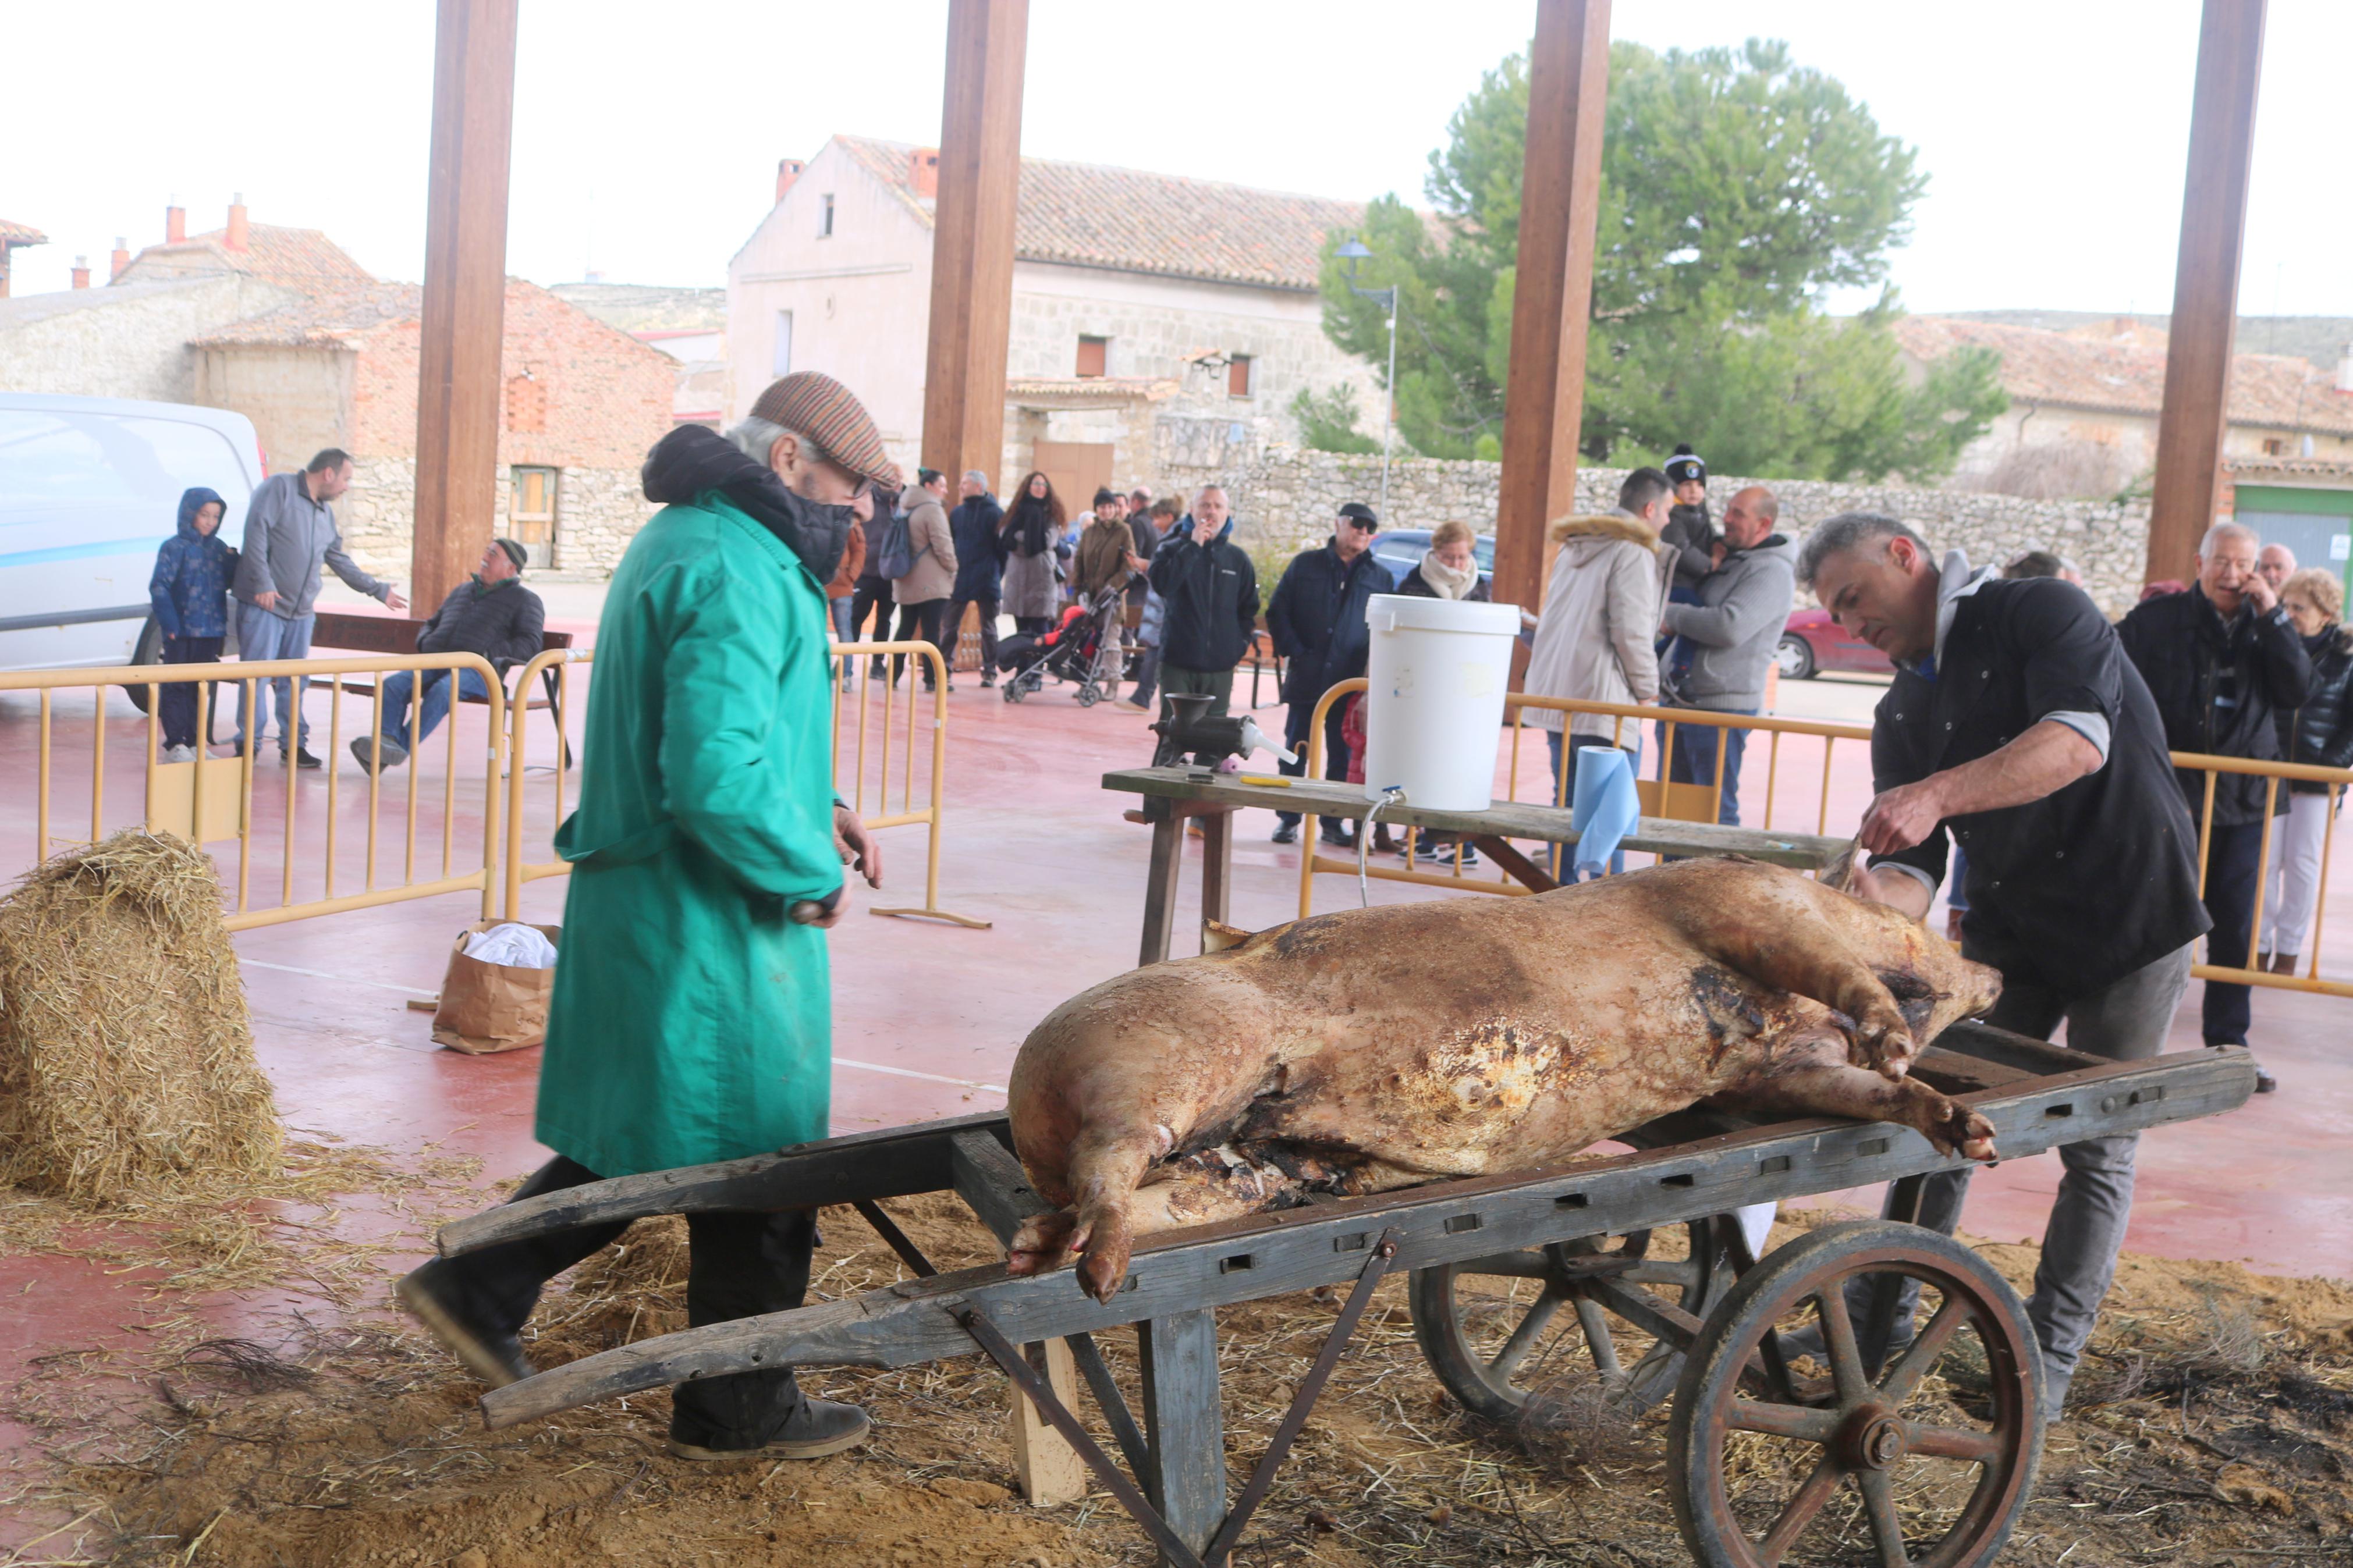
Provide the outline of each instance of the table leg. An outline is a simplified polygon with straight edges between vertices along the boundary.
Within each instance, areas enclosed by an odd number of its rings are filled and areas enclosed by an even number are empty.
[[[1176,1537],[1198,1553],[1211,1544],[1226,1513],[1226,1476],[1214,1313],[1199,1309],[1139,1323],[1144,1411],[1154,1465],[1145,1489]]]
[[[1183,819],[1172,810],[1166,817],[1155,823],[1149,866],[1139,966],[1164,961],[1170,957],[1173,930],[1177,911],[1178,877],[1184,837]]]
[[[1229,924],[1234,811],[1216,811],[1204,814],[1200,818],[1204,837],[1201,912],[1205,921],[1213,921],[1221,925]]]

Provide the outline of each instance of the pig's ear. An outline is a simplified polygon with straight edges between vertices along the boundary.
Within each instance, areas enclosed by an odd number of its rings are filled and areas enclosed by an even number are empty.
[[[1205,919],[1202,923],[1202,952],[1205,955],[1223,952],[1241,946],[1249,941],[1253,933],[1217,921]]]

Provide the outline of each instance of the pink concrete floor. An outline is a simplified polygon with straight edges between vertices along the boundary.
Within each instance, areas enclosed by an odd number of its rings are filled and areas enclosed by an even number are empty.
[[[943,907],[994,921],[987,931],[856,913],[834,935],[836,1131],[843,1132],[996,1108],[1022,1036],[1054,1004],[1134,963],[1143,901],[1146,830],[1121,820],[1133,798],[1103,791],[1103,773],[1149,760],[1145,718],[1119,703],[1082,710],[1060,689],[1011,707],[965,677],[950,700],[948,819],[941,875]],[[489,1177],[522,1173],[545,1156],[531,1133],[538,1052],[473,1058],[433,1047],[427,1017],[404,1003],[436,992],[453,936],[478,915],[478,897],[462,894],[256,929],[237,936],[259,1050],[290,1125],[404,1152],[438,1148],[482,1156]],[[2131,1248],[2177,1258],[2242,1259],[2270,1273],[2353,1273],[2353,1171],[2342,1135],[2353,1117],[2353,1003],[2259,990],[2255,1043],[2284,1088],[2230,1116],[2162,1130],[2144,1140]],[[0,1342],[0,1384],[56,1349],[124,1342],[127,1325],[157,1316],[136,1275],[109,1278],[90,1264],[49,1257],[0,1258],[0,1298],[12,1305]],[[1296,913],[1298,851],[1268,843],[1271,816],[1249,812],[1238,824],[1232,917],[1246,928],[1278,923]],[[2037,1237],[2059,1169],[2054,1159],[2029,1159],[1979,1175],[1966,1224],[2000,1238]],[[0,830],[15,865],[30,836],[28,701],[0,696]],[[920,902],[923,834],[913,826],[885,834],[888,886],[881,902]],[[1774,826],[1810,831],[1820,796],[1819,763],[1808,778],[1794,750],[1775,804]],[[1868,786],[1843,751],[1832,773],[1828,820],[1833,831],[1856,820]],[[565,882],[551,879],[525,889],[524,919],[560,921]],[[216,1300],[203,1310],[225,1325],[257,1321],[284,1298]],[[116,700],[110,742],[131,766],[145,726]],[[554,815],[547,780],[534,775],[525,830],[542,843]],[[364,830],[363,774],[341,756],[343,811]],[[323,778],[297,777],[298,822],[323,814]],[[1317,909],[1345,908],[1356,896],[1348,879],[1320,879]],[[2173,1033],[2177,1049],[2197,1046],[2195,986]],[[109,784],[122,821],[136,816],[136,775]],[[1523,761],[1522,799],[1542,791],[1540,743]],[[480,778],[459,809],[459,834],[476,833]],[[1377,901],[1431,896],[1426,889],[1375,882]],[[1198,847],[1187,857],[1187,899],[1198,876]],[[1840,1201],[1867,1209],[1876,1194],[1855,1192]],[[264,769],[283,798],[274,759]]]

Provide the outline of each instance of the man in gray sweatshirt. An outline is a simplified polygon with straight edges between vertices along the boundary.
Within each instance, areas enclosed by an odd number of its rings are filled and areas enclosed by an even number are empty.
[[[1757,714],[1763,706],[1766,678],[1793,603],[1796,548],[1776,530],[1778,500],[1766,486],[1750,486],[1734,494],[1725,509],[1722,539],[1713,546],[1714,569],[1699,582],[1700,605],[1667,604],[1662,622],[1664,631],[1687,638],[1696,650],[1681,692],[1688,706],[1703,710]],[[1669,777],[1678,783],[1714,784],[1720,736],[1724,753],[1719,822],[1738,825],[1737,782],[1747,731],[1684,723],[1676,729]]]
[[[353,459],[339,448],[320,451],[301,472],[272,476],[255,489],[247,515],[237,571],[233,585],[240,660],[305,659],[309,654],[322,566],[332,569],[348,585],[396,611],[406,608],[406,599],[358,567],[345,552],[330,503],[350,489]],[[241,751],[249,721],[257,751],[269,726],[271,689],[275,690],[282,759],[312,770],[322,764],[307,748],[308,724],[293,679],[282,676],[261,684],[256,712],[248,718],[245,686],[240,683],[237,746]]]

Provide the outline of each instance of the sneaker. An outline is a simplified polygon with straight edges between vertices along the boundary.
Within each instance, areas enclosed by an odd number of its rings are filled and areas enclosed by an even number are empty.
[[[1132,697],[1123,700],[1127,705],[1142,712],[1150,713],[1155,711],[1155,705],[1152,701],[1141,700]]]
[[[399,766],[407,760],[407,752],[397,744],[376,736],[364,735],[354,739],[350,745],[350,752],[364,770],[376,764],[376,759],[380,756],[382,768]]]
[[[1271,836],[1271,842],[1280,845],[1293,845],[1297,842],[1299,827],[1296,822],[1279,822]]]
[[[193,762],[197,759],[195,748],[189,745],[174,745],[164,748],[161,753],[161,761],[168,765]]]
[[[1319,828],[1320,837],[1324,844],[1338,847],[1352,849],[1356,847],[1356,835],[1346,823],[1326,818]]]
[[[306,746],[297,744],[292,752],[291,759],[294,765],[303,770],[316,770],[322,767],[322,760],[308,751]],[[285,754],[281,752],[281,760],[285,760]]]
[[[2277,1082],[2274,1076],[2257,1063],[2256,1071],[2257,1075],[2254,1091],[2257,1095],[2274,1093],[2277,1088]]]
[[[748,1447],[712,1447],[683,1438],[675,1416],[665,1447],[673,1458],[707,1463],[754,1460],[813,1459],[837,1454],[863,1444],[871,1435],[871,1422],[864,1411],[856,1405],[805,1396],[776,1435],[765,1444]]]
[[[996,684],[995,678],[991,675],[983,675],[979,681],[979,685],[983,689],[993,689]]]
[[[459,1303],[454,1268],[448,1259],[433,1258],[397,1281],[395,1294],[403,1307],[432,1333],[436,1340],[476,1376],[494,1389],[533,1376],[535,1370],[522,1352],[517,1335],[491,1330],[470,1321]]]

